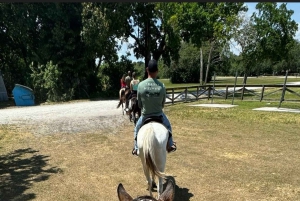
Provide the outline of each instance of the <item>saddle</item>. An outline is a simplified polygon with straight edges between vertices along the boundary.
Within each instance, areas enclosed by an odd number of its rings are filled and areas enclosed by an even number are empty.
[[[162,115],[158,116],[152,116],[145,118],[142,122],[141,127],[146,124],[152,121],[153,121],[163,124],[163,119]]]
[[[155,122],[162,123],[160,124],[164,125],[163,122],[163,116],[161,115],[159,116],[150,116],[146,118],[142,121],[141,127],[146,124],[153,121]],[[172,135],[171,131],[167,129],[169,132],[169,139]]]

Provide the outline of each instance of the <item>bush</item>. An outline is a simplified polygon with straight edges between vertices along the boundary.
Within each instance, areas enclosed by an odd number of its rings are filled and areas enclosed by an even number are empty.
[[[39,65],[35,68],[31,63],[30,67],[33,72],[31,76],[33,79],[33,83],[35,95],[39,101],[65,101],[72,100],[75,91],[73,87],[65,87],[64,84],[62,77],[62,73],[60,69],[57,64],[53,66],[52,60],[45,65]]]

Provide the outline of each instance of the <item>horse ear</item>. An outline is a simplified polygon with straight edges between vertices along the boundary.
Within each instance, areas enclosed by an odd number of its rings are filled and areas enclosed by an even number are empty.
[[[120,201],[132,201],[133,199],[126,191],[122,184],[121,183],[118,185],[117,192],[119,200]]]
[[[170,179],[169,178],[165,191],[160,195],[162,196],[160,196],[158,201],[173,201],[175,196],[175,187],[174,182]]]

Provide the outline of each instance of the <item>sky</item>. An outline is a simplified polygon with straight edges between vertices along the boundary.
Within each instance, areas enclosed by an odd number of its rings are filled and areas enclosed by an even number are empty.
[[[293,3],[287,3],[287,9],[292,10],[294,10],[294,15],[293,13],[292,18],[297,24],[298,22],[298,30],[296,33],[295,38],[299,40],[300,40],[300,2],[297,2]],[[127,48],[128,43],[129,43],[134,43],[134,39],[131,38],[130,37],[128,42],[123,43],[122,47],[118,52],[119,58],[121,55],[125,55],[127,51],[128,51],[130,52],[131,56],[129,56],[129,59],[133,61],[144,61],[144,59],[141,59],[137,60],[133,54],[132,50],[128,50],[127,49]],[[251,2],[247,3],[244,4],[246,4],[248,8],[247,14],[249,17],[254,13],[252,12],[256,12],[255,5],[256,7],[257,2]],[[231,44],[231,52],[232,50],[235,54],[239,54],[239,48],[234,42],[232,46]],[[283,2],[280,2],[279,5]],[[118,43],[121,44],[121,42]]]

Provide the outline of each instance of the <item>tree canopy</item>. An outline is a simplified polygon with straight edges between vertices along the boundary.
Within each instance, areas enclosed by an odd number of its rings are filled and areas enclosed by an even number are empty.
[[[299,71],[299,41],[294,39],[298,26],[296,22],[292,20],[293,10],[288,10],[286,3],[279,4],[271,2],[264,3],[259,1],[256,6],[257,11],[249,19],[245,15],[247,8],[243,2],[123,2],[84,2],[80,3],[50,2],[40,3],[0,3],[0,69],[3,75],[8,93],[10,93],[16,83],[32,87],[39,101],[61,101],[82,98],[116,94],[119,88],[119,79],[127,70],[136,71],[141,79],[147,77],[145,69],[151,57],[158,60],[160,65],[161,76],[168,78],[175,82],[196,82],[200,80],[208,83],[214,70],[221,74],[231,74],[237,70],[250,74],[254,72],[259,73],[268,73],[281,71],[287,69],[294,71]],[[128,46],[132,49],[136,59],[143,59],[144,62],[134,63],[128,59],[128,55],[118,56],[118,52],[121,47],[117,41],[128,42],[131,38],[134,42]],[[241,47],[241,55],[234,55],[229,48],[229,43],[233,38]]]

